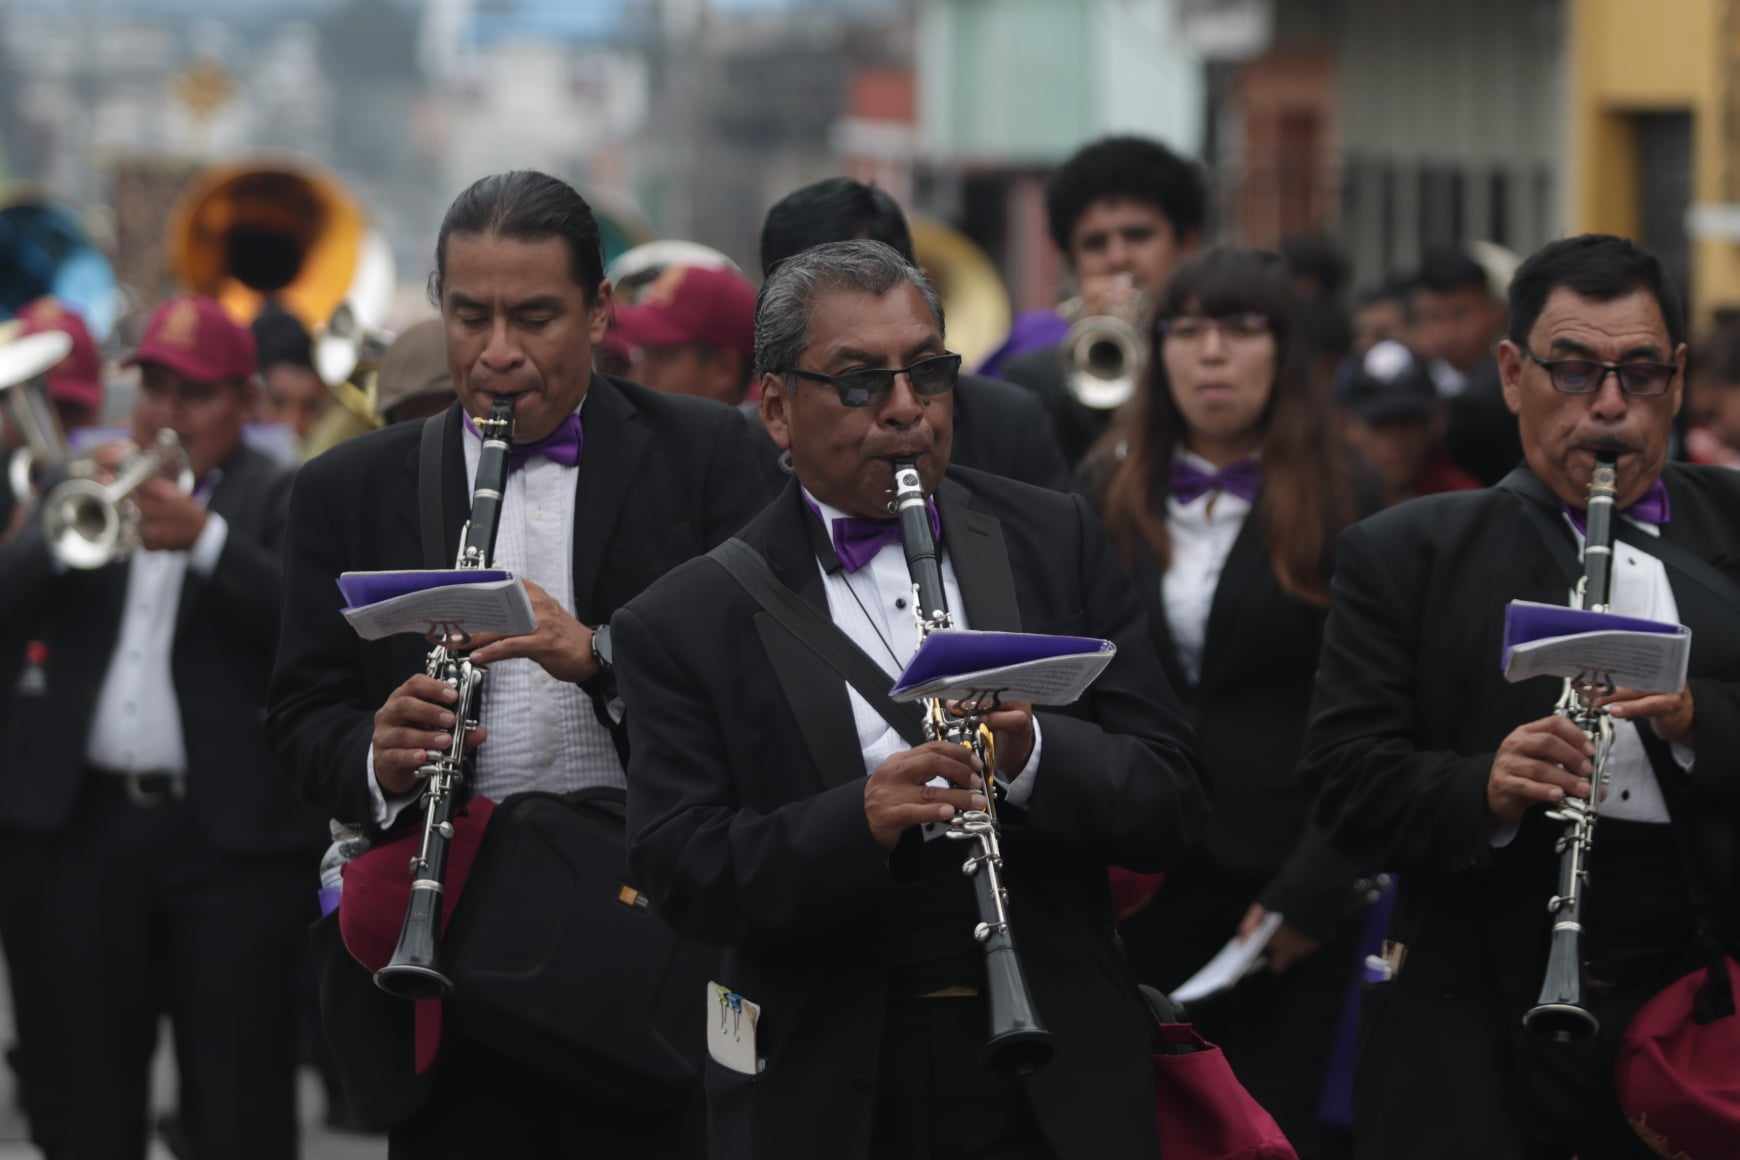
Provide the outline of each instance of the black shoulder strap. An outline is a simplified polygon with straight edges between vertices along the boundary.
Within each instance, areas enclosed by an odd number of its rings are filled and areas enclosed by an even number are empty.
[[[1681,546],[1641,531],[1625,520],[1615,520],[1615,535],[1618,540],[1657,558],[1685,578],[1705,588],[1720,601],[1731,606],[1740,606],[1740,586],[1715,567]],[[1558,502],[1539,482],[1519,469],[1495,485],[1518,496],[1525,513],[1540,533],[1544,542],[1574,588],[1582,577],[1582,565],[1572,541],[1561,521],[1555,519],[1551,509]]]
[[[818,613],[781,582],[758,550],[735,536],[710,551],[707,556],[722,567],[769,614],[845,680],[911,746],[925,743],[921,710],[913,703],[895,703],[888,694],[893,682],[881,668],[832,622]]]
[[[418,485],[421,541],[425,567],[435,569],[450,567],[452,563],[446,552],[444,497],[444,451],[448,412],[444,410],[425,419],[422,430],[419,460]]]

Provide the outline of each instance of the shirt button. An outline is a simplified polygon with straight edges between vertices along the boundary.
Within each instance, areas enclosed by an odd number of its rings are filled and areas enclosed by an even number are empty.
[[[897,597],[894,602],[895,609],[903,610],[907,607],[905,599]]]

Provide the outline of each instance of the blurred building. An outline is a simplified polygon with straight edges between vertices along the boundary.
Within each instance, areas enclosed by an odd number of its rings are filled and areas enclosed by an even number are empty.
[[[1630,235],[1661,255],[1687,292],[1697,318],[1740,305],[1740,3],[1735,0],[1676,0],[1672,4],[1644,5],[1616,0],[1577,0],[1570,23],[1571,98],[1569,173],[1572,227]]]
[[[914,201],[954,225],[999,259],[1018,310],[1049,308],[1060,293],[1061,266],[1046,230],[1043,195],[1045,174],[1084,142],[1109,133],[1129,132],[1155,137],[1188,156],[1199,155],[1204,135],[1204,75],[1200,56],[1179,33],[1180,0],[921,0],[916,29],[917,117]]]
[[[1412,267],[1425,247],[1487,239],[1525,253],[1564,231],[1567,220],[1567,28],[1571,5],[1559,0],[1285,0],[1191,0],[1204,18],[1242,12],[1245,35],[1228,37],[1211,52],[1212,133],[1209,151],[1225,233],[1247,244],[1273,245],[1289,234],[1320,231],[1337,236],[1348,248],[1362,282]]]

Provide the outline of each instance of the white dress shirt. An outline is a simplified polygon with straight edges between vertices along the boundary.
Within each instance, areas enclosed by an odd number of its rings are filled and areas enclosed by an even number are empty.
[[[919,637],[913,606],[913,584],[901,544],[895,542],[886,545],[857,573],[827,572],[818,561],[832,621],[892,678],[898,676],[917,650]],[[847,682],[847,689],[867,776],[891,756],[909,747],[899,735]],[[1028,761],[1015,779],[1005,782],[1006,802],[1022,807],[1034,791],[1041,753],[1040,727],[1034,719],[1034,745]],[[954,628],[968,628],[964,606],[944,537],[941,562],[944,590]],[[833,519],[844,518],[844,513],[816,499],[805,489],[804,493],[821,513],[824,527],[831,529]],[[926,826],[927,837],[941,832],[942,826]],[[942,778],[931,783],[940,786]]]
[[[598,785],[626,788],[625,772],[611,735],[598,720],[589,694],[577,686],[551,676],[530,658],[514,658],[489,665],[484,685],[480,723],[489,735],[476,754],[474,789],[497,801],[511,794],[534,790],[563,793]],[[575,606],[572,588],[573,532],[578,466],[568,467],[534,455],[510,471],[505,484],[493,566],[536,583],[572,615]],[[371,746],[367,774],[378,825],[387,826],[415,793],[387,802],[374,776]],[[482,440],[467,427],[463,439],[468,491],[474,486]]]
[[[1178,658],[1191,686],[1199,681],[1209,616],[1224,565],[1253,506],[1249,501],[1228,492],[1209,491],[1184,504],[1170,497],[1166,503],[1171,552],[1170,564],[1161,582],[1164,609]],[[1213,463],[1181,447],[1176,454],[1187,463],[1211,474],[1217,470]]]
[[[1651,727],[1647,721],[1613,719],[1614,736],[1605,769],[1606,794],[1597,805],[1597,815],[1635,822],[1665,824],[1671,817],[1654,769],[1638,735],[1638,728]],[[1615,539],[1609,610],[1616,614],[1678,624],[1677,604],[1664,566],[1658,558]],[[1671,746],[1674,758],[1681,767],[1689,771],[1696,757],[1691,746],[1677,743]],[[1499,827],[1491,837],[1492,846],[1508,846],[1520,827],[1508,824]],[[1627,522],[1653,536],[1660,536],[1659,526],[1627,518]],[[1572,530],[1581,551],[1583,537],[1567,517],[1563,517]],[[1575,591],[1569,593],[1568,602],[1575,604]]]
[[[164,772],[184,775],[188,769],[185,742],[171,662],[180,596],[187,569],[208,577],[216,566],[227,541],[228,525],[222,516],[211,512],[199,537],[188,551],[135,551],[130,558],[124,608],[114,651],[100,691],[86,745],[86,760],[95,768],[124,773]]]

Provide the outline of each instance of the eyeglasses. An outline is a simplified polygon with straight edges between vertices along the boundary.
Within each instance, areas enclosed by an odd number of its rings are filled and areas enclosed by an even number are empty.
[[[905,373],[914,393],[922,398],[936,397],[952,391],[958,379],[962,356],[950,353],[926,358],[902,368],[867,368],[834,375],[794,368],[789,368],[779,373],[828,385],[835,390],[843,406],[857,408],[878,402],[890,395],[896,377]]]
[[[1217,332],[1224,342],[1249,341],[1271,333],[1271,325],[1267,316],[1258,312],[1246,312],[1214,318],[1191,315],[1164,320],[1160,324],[1161,333],[1165,338],[1182,343],[1192,344],[1204,341],[1211,332]]]
[[[1554,388],[1562,393],[1577,395],[1597,393],[1610,373],[1616,375],[1624,395],[1638,397],[1656,397],[1665,394],[1678,369],[1676,364],[1647,361],[1611,363],[1579,358],[1548,360],[1528,351],[1528,357],[1546,371]]]

